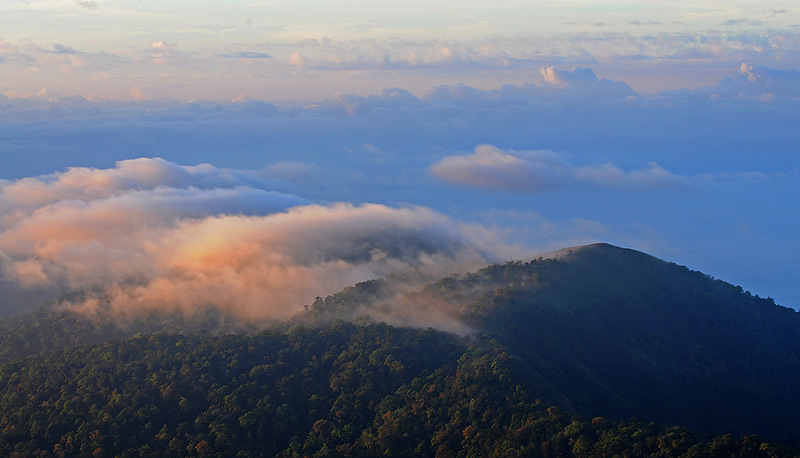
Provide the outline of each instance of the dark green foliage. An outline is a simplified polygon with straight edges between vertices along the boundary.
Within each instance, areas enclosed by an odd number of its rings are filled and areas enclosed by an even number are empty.
[[[777,305],[770,299],[756,298],[734,286],[638,252],[600,244],[579,248],[561,260],[547,259],[491,266],[473,275],[499,286],[474,302],[463,318],[493,336],[518,357],[518,368],[526,373],[532,390],[545,399],[573,411],[619,418],[637,417],[669,424],[680,424],[708,432],[758,433],[779,441],[800,443],[800,328],[800,313]],[[471,287],[475,280],[468,277],[466,285],[456,284],[451,289]]]
[[[179,336],[162,334],[52,353],[9,363],[0,368],[0,456],[9,456],[13,450],[29,453],[66,451],[65,456],[90,455],[97,447],[114,454],[135,452],[138,457],[144,445],[156,456],[203,456],[202,448],[220,453],[247,452],[240,456],[269,456],[302,443],[321,418],[330,423],[329,432],[345,442],[354,441],[373,417],[376,403],[413,378],[455,362],[463,347],[453,338],[436,333],[393,329],[383,324],[361,329],[342,324],[328,331],[294,329],[285,334],[265,332],[253,335],[212,337],[208,335]]]
[[[447,277],[426,286],[417,295],[449,306],[470,326],[492,335],[516,357],[515,369],[523,373],[529,389],[541,398],[571,411],[617,418],[636,417],[668,424],[680,424],[710,433],[757,433],[778,441],[800,444],[800,338],[800,313],[775,304],[772,300],[755,297],[737,287],[636,251],[599,244],[564,251],[560,257],[496,264],[467,275]],[[380,310],[396,288],[392,279],[365,282],[313,303],[307,315],[314,322],[324,322],[326,317],[347,317],[347,312]]]
[[[242,329],[242,324],[211,312],[192,317],[155,313],[121,324],[106,318],[90,320],[52,307],[0,322],[0,360],[15,360],[0,367],[0,456],[237,456],[476,456],[674,457],[788,456],[794,453],[745,434],[755,433],[780,442],[800,444],[800,315],[698,272],[628,250],[597,244],[576,250],[565,258],[496,264],[469,275],[446,277],[409,295],[417,304],[431,298],[483,333],[465,340],[440,332],[399,329],[376,323],[366,314],[391,312],[391,301],[413,281],[399,276],[361,283],[310,305],[306,314],[267,333],[222,335],[225,330]],[[140,337],[92,346],[85,345],[135,335]],[[309,329],[296,323],[314,324],[327,329]],[[187,334],[203,327],[215,333]],[[63,350],[24,359],[17,358],[59,349]],[[692,428],[661,427],[649,421]],[[648,422],[618,421],[635,416]],[[692,431],[724,435],[708,438]],[[357,325],[345,324],[337,318],[355,321]]]
[[[137,335],[150,335],[157,332],[191,333],[200,330],[212,330],[216,334],[234,331],[239,332],[256,329],[253,325],[236,320],[225,314],[211,309],[196,313],[188,318],[179,312],[167,312],[153,311],[126,319],[116,314],[101,312],[90,317],[84,316],[57,305],[48,304],[30,313],[0,320],[0,363],[24,357],[71,347],[77,345],[99,343],[111,340],[128,338]]]
[[[71,456],[168,457],[432,456],[441,457],[546,456],[699,456],[789,456],[789,451],[750,437],[718,437],[706,442],[685,430],[635,422],[616,422],[572,416],[531,400],[513,375],[511,355],[487,341],[477,347],[442,332],[396,329],[383,324],[360,327],[339,323],[324,331],[296,327],[287,331],[213,337],[205,333],[187,336],[163,334],[76,348],[0,365],[0,456],[14,457]]]

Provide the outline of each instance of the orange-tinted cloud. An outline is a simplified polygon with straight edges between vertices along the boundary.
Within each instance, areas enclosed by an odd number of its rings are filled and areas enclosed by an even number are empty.
[[[28,289],[52,287],[98,291],[74,307],[90,312],[101,303],[119,313],[136,313],[141,310],[172,308],[188,314],[208,308],[219,308],[241,318],[265,321],[289,317],[319,295],[328,295],[354,283],[401,270],[411,269],[446,274],[464,265],[474,267],[486,261],[479,244],[470,238],[471,230],[434,211],[422,207],[396,208],[372,204],[357,206],[343,203],[324,205],[309,204],[300,198],[253,187],[254,178],[210,166],[183,167],[157,158],[119,162],[114,169],[71,169],[63,173],[0,183],[0,261],[5,277]]]

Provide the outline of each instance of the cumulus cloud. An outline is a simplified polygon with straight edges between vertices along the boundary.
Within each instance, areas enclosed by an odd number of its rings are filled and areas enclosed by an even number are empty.
[[[565,155],[548,150],[522,151],[502,150],[490,145],[479,145],[471,155],[449,156],[430,166],[429,170],[434,176],[448,183],[473,187],[524,193],[533,193],[554,190],[574,186],[582,186],[601,189],[675,189],[684,186],[686,178],[671,173],[652,161],[646,169],[625,172],[610,164],[595,166],[576,167],[569,163]]]
[[[296,67],[300,67],[300,68],[308,66],[308,59],[303,56],[302,54],[296,51],[290,55],[288,62],[290,66]]]
[[[720,90],[735,91],[756,95],[769,94],[785,98],[788,97],[796,97],[800,96],[800,70],[795,69],[789,70],[781,70],[762,67],[757,67],[743,62],[740,67],[740,71],[738,75],[726,78],[721,81],[719,85]]]
[[[636,92],[625,83],[608,79],[599,79],[591,68],[574,67],[571,71],[559,70],[552,66],[539,70],[546,84],[564,88],[569,88],[573,90],[588,93],[610,95],[610,96],[621,97],[636,95]]]
[[[353,283],[399,271],[414,269],[439,275],[464,266],[474,267],[486,261],[483,251],[491,248],[469,239],[469,232],[447,217],[423,207],[394,208],[375,204],[354,205],[348,204],[315,205],[296,197],[259,188],[264,184],[248,173],[221,169],[210,165],[182,166],[155,157],[121,161],[112,169],[73,168],[64,172],[0,183],[0,265],[5,285],[15,281],[18,288],[34,291],[57,288],[86,290],[87,294],[71,307],[90,314],[102,309],[125,315],[152,309],[177,309],[188,314],[214,307],[244,319],[260,321],[286,318],[320,295],[327,295]]]

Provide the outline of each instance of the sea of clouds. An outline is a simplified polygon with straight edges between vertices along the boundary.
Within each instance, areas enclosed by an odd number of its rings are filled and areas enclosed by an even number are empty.
[[[370,96],[348,94],[277,104],[256,100],[226,102],[149,100],[131,102],[38,94],[30,97],[13,95],[0,99],[0,144],[4,157],[0,177],[0,284],[7,293],[6,313],[35,305],[64,291],[96,288],[120,310],[168,305],[185,311],[212,306],[226,307],[243,317],[263,319],[286,317],[318,296],[332,293],[345,286],[402,269],[434,269],[438,275],[492,261],[525,257],[570,245],[602,241],[633,247],[714,275],[793,307],[800,303],[794,287],[800,212],[792,203],[800,193],[798,150],[800,137],[800,71],[771,69],[744,63],[714,86],[642,95],[623,82],[598,77],[592,69],[543,67],[537,75],[544,82],[509,85],[489,90],[462,85],[441,86],[421,97],[395,87]]]

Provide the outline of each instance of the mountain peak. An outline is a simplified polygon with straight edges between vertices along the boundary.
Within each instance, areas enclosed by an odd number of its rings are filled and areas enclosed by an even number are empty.
[[[546,387],[541,396],[587,414],[601,413],[619,418],[634,416],[669,423],[678,423],[709,432],[754,432],[793,442],[800,434],[800,391],[789,381],[800,379],[800,314],[745,292],[741,288],[635,250],[600,243],[567,248],[543,255],[525,264],[508,264],[485,271],[484,277],[506,283],[472,306],[471,325],[493,335],[513,352],[539,387]]]
[[[573,246],[564,248],[554,251],[542,253],[534,257],[534,259],[542,258],[545,259],[563,259],[574,255],[590,253],[612,253],[633,252],[642,253],[635,250],[617,246],[604,242],[598,242],[589,244]]]

